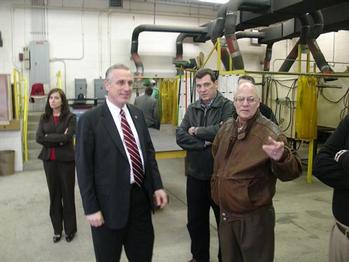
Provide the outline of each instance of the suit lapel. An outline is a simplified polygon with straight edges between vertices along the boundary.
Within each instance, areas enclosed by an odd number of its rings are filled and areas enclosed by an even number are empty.
[[[102,122],[109,134],[113,142],[116,146],[117,148],[126,160],[128,161],[128,160],[123,143],[117,128],[115,124],[114,120],[110,112],[106,103],[103,105],[102,118]]]

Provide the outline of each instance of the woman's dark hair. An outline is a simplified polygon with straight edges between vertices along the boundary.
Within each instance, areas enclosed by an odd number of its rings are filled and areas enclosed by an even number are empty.
[[[65,94],[62,89],[56,88],[50,90],[47,96],[46,104],[45,106],[45,110],[43,118],[46,120],[47,120],[51,117],[53,113],[49,103],[50,96],[54,93],[58,93],[61,99],[62,103],[61,107],[61,111],[60,118],[64,117],[66,115],[70,112],[68,102]]]

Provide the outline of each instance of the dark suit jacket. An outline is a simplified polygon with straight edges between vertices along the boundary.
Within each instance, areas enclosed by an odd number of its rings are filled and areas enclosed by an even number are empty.
[[[85,214],[92,214],[98,211],[102,211],[106,225],[110,228],[117,229],[125,226],[128,219],[130,200],[130,167],[121,137],[106,103],[96,108],[85,113],[79,118],[77,131],[76,162],[78,181]],[[131,105],[127,105],[139,137],[145,168],[144,188],[148,197],[150,203],[149,207],[153,206],[153,195],[154,191],[162,188],[162,183],[155,157],[155,152],[144,118],[142,111]]]
[[[75,133],[76,121],[76,115],[70,113],[65,116],[61,116],[57,126],[55,126],[52,115],[48,120],[44,119],[42,114],[36,134],[36,139],[37,143],[40,143],[43,147],[38,157],[39,159],[44,160],[50,160],[50,148],[54,146],[55,150],[56,160],[61,161],[74,161],[75,159],[74,152],[73,137]],[[67,127],[68,129],[67,134],[64,134]]]

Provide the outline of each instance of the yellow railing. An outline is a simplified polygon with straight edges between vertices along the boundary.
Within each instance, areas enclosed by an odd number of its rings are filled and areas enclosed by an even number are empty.
[[[14,104],[15,112],[14,118],[18,120],[21,116],[21,94],[19,78],[19,71],[15,69],[13,69],[12,78],[13,78],[12,80],[14,88],[14,100],[15,106]]]
[[[26,161],[29,159],[28,144],[28,117],[29,99],[28,80],[24,77],[22,77],[21,81],[21,85],[23,88],[23,95],[24,93],[23,100],[24,98],[23,105],[23,135],[24,161]]]
[[[24,161],[27,161],[29,157],[28,148],[28,115],[29,99],[28,82],[21,72],[16,69],[13,69],[12,76],[12,80],[14,87],[14,93],[15,115],[15,119],[21,120],[22,126],[22,137],[23,153],[23,157]]]
[[[56,85],[57,88],[62,89],[63,86],[62,81],[62,75],[60,70],[59,70],[56,75],[57,80]]]

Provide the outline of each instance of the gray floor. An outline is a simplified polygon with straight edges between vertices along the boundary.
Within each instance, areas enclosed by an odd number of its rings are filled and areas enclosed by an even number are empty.
[[[44,174],[42,170],[23,172],[0,178],[0,262],[34,261],[57,262],[94,261],[94,256],[89,228],[83,214],[79,192],[76,186],[76,199],[78,222],[78,231],[77,236],[70,244],[63,240],[56,244],[52,244],[52,230],[48,214],[48,192]],[[283,262],[316,262],[327,262],[328,238],[332,220],[330,208],[331,190],[317,181],[310,185],[306,185],[304,176],[295,181],[284,183],[279,182],[274,200],[277,215],[276,236],[276,261]],[[183,159],[174,159],[170,160],[160,160],[159,164],[165,187],[170,196],[170,203],[166,209],[155,214],[153,218],[156,232],[154,255],[153,262],[186,262],[190,257],[190,249],[189,238],[186,227],[185,177],[183,175]],[[216,261],[217,239],[214,226],[212,226],[211,251],[212,261]],[[121,261],[127,261],[124,257]]]

